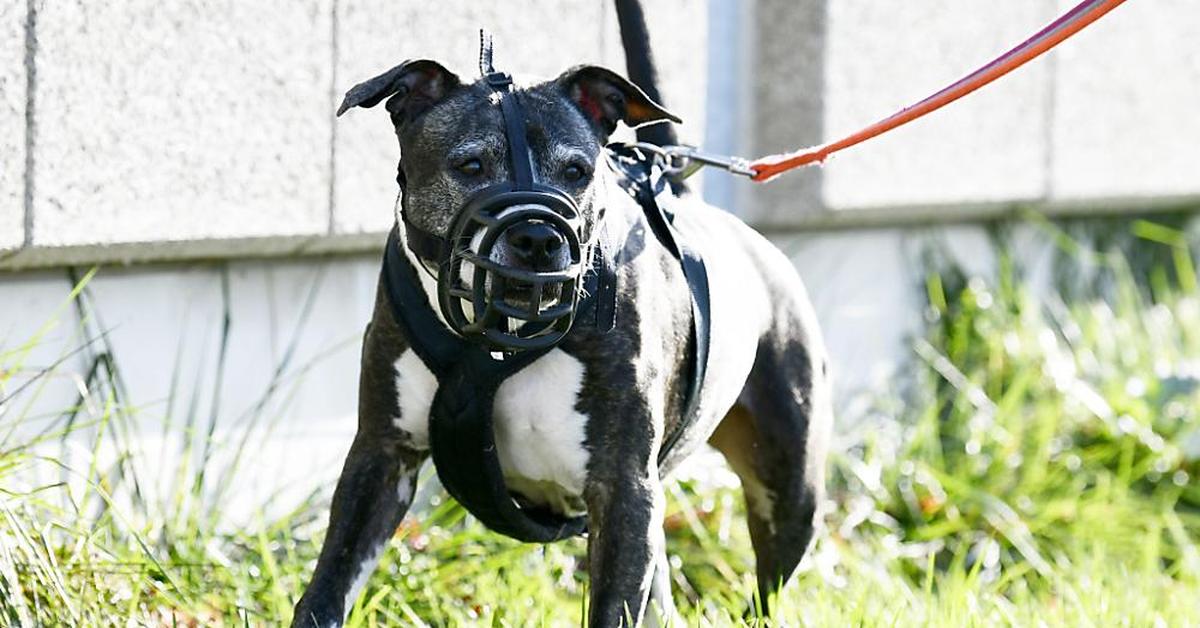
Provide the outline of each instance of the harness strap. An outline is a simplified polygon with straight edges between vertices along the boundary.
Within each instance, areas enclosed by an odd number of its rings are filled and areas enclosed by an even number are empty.
[[[430,422],[430,436],[434,461],[440,479],[449,492],[475,516],[493,530],[525,542],[549,542],[581,534],[586,528],[586,517],[567,518],[547,509],[535,506],[519,507],[507,490],[496,452],[492,410],[495,394],[500,382],[519,371],[542,354],[533,352],[523,352],[513,359],[514,364],[501,364],[477,353],[471,354],[441,380],[430,411],[438,420]]]
[[[550,349],[525,351],[500,360],[494,359],[491,354],[453,334],[440,322],[419,283],[417,271],[400,252],[398,226],[389,235],[382,268],[382,280],[396,323],[414,351],[438,379],[439,385],[431,407],[429,425],[432,457],[440,479],[449,493],[490,529],[525,542],[548,542],[581,534],[587,525],[584,517],[568,518],[537,507],[519,508],[505,486],[496,450],[492,412],[495,393],[500,383],[546,353]]]
[[[637,200],[642,207],[652,231],[668,251],[679,261],[692,298],[693,323],[690,333],[694,345],[690,362],[690,378],[685,407],[679,421],[664,440],[659,450],[657,462],[661,466],[687,430],[697,419],[703,383],[707,370],[711,330],[711,306],[708,277],[705,262],[698,251],[689,246],[674,227],[674,215],[666,209],[664,199],[671,195],[668,181],[661,169],[654,167],[654,159],[640,153],[635,146],[612,145],[609,150],[622,187]]]

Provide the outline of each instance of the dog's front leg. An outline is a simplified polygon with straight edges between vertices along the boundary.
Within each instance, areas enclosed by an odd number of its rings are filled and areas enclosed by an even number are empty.
[[[295,608],[293,627],[318,628],[341,625],[350,606],[375,567],[387,544],[411,503],[418,471],[424,455],[402,445],[392,436],[360,430],[350,449],[332,500],[329,529],[311,582]]]
[[[589,525],[588,549],[591,586],[589,625],[595,627],[640,625],[645,613],[657,556],[663,551],[664,543],[662,524],[664,498],[656,467],[652,460],[632,464],[636,469],[627,469],[610,478],[591,480],[588,493]]]

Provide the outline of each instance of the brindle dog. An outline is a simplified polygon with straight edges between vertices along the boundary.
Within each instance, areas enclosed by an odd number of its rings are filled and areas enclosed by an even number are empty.
[[[619,123],[636,126],[675,118],[620,75],[595,65],[572,68],[553,80],[518,85],[537,180],[572,194],[590,229],[605,229],[615,243],[618,283],[616,328],[606,333],[579,324],[559,346],[501,384],[494,400],[496,446],[507,485],[522,501],[589,518],[590,625],[612,626],[673,613],[662,525],[665,476],[706,441],[722,452],[743,485],[763,604],[790,577],[813,537],[816,512],[823,495],[827,443],[832,422],[825,350],[804,287],[787,257],[731,214],[685,196],[674,205],[678,233],[707,260],[711,299],[711,349],[697,416],[660,468],[656,459],[663,439],[681,419],[687,396],[692,316],[691,297],[678,262],[649,229],[642,208],[617,185],[603,148]],[[439,383],[401,334],[381,286],[363,345],[358,430],[334,494],[329,529],[312,581],[296,607],[294,626],[339,625],[412,501],[419,467],[428,455],[429,404]],[[434,234],[445,234],[457,209],[477,190],[510,177],[504,126],[492,90],[480,82],[467,83],[435,61],[408,61],[352,90],[342,108],[374,105],[385,99],[403,155],[402,170],[407,183],[400,205],[413,223]],[[423,288],[436,304],[436,282],[422,271]],[[495,254],[523,258],[504,237]],[[400,247],[411,265],[422,264],[404,245],[402,222]],[[658,612],[646,613],[652,599]]]

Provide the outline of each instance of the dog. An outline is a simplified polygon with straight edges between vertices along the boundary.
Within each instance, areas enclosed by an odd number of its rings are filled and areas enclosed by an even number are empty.
[[[577,210],[581,233],[608,233],[615,274],[615,318],[611,331],[580,323],[538,358],[499,384],[493,402],[495,451],[507,488],[519,502],[566,516],[587,515],[590,626],[617,626],[673,614],[663,533],[664,485],[670,472],[706,442],[720,451],[742,482],[762,606],[788,580],[810,544],[824,490],[826,453],[832,422],[827,358],[815,317],[798,274],[784,254],[733,215],[685,194],[674,203],[674,230],[705,260],[710,298],[708,358],[691,421],[684,418],[695,344],[693,298],[679,261],[652,231],[643,207],[622,188],[605,148],[618,123],[633,127],[677,119],[618,73],[596,66],[578,66],[549,81],[518,82],[510,94],[521,102],[533,179],[566,195]],[[295,608],[294,626],[339,626],[410,505],[421,465],[430,453],[430,411],[439,382],[398,323],[382,279],[362,348],[358,429],[333,496],[328,533],[311,581]],[[386,103],[402,153],[395,247],[416,273],[429,304],[439,303],[439,281],[456,281],[411,250],[412,228],[447,237],[459,211],[480,190],[508,181],[516,166],[495,86],[484,80],[466,82],[434,60],[408,61],[351,89],[342,109]],[[498,235],[489,255],[493,261],[538,271],[566,269],[573,259],[554,233],[525,224]],[[658,460],[665,438],[678,426],[685,426],[664,460]],[[453,334],[461,331],[439,310],[437,321]],[[569,299],[562,291],[544,297],[551,306]]]

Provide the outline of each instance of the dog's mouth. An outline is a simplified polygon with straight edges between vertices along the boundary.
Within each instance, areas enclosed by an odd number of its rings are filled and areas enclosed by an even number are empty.
[[[503,302],[509,306],[518,310],[529,311],[536,305],[541,311],[555,307],[563,303],[563,286],[559,284],[546,285],[542,287],[539,295],[534,285],[509,280],[506,284],[503,295]],[[514,333],[520,330],[528,321],[509,316],[505,321],[504,326],[508,333]],[[474,322],[475,318],[473,309],[465,312],[469,321]],[[489,292],[491,291],[491,282],[489,277],[486,285]],[[464,284],[469,288],[471,283],[468,279]]]
[[[529,309],[537,304],[543,309],[559,305],[563,298],[563,284],[554,282],[536,286],[531,283],[508,278],[504,283],[502,294],[498,294],[508,305],[522,309]],[[520,271],[559,271],[567,269],[571,264],[571,259],[564,251],[537,264],[533,264],[512,251],[507,240],[503,238],[488,252],[488,259],[498,265]],[[474,266],[464,264],[460,269],[458,280],[465,289],[473,289],[474,275]],[[479,254],[483,231],[479,230],[472,235],[470,247],[472,253]],[[485,276],[485,293],[495,294],[492,274],[488,272]]]
[[[511,305],[527,309],[537,300],[542,308],[551,307],[557,305],[561,302],[562,284],[556,284],[544,285],[540,290],[540,294],[535,294],[536,290],[531,284],[520,282],[510,281],[505,289],[504,300]]]
[[[491,194],[480,195],[467,202],[455,219],[443,248],[444,256],[430,256],[439,261],[436,292],[444,320],[453,332],[493,349],[517,351],[548,347],[562,339],[571,327],[589,263],[590,242],[583,242],[583,217],[570,199],[552,190],[498,190]]]

